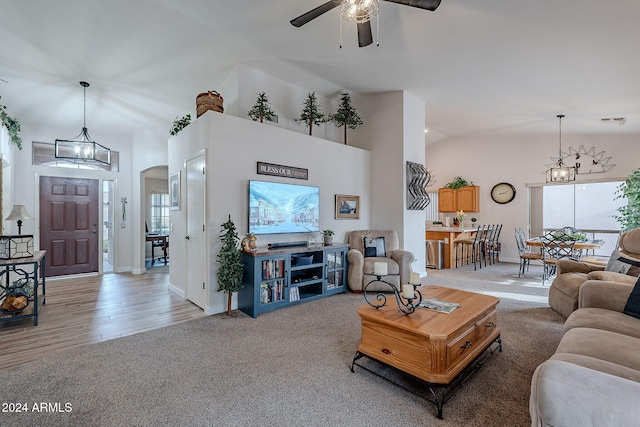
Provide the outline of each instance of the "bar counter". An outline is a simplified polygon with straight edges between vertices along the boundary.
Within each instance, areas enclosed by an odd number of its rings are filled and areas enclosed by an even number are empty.
[[[452,241],[459,237],[469,237],[477,229],[473,227],[466,227],[462,228],[457,226],[449,226],[451,227],[442,226],[426,225],[426,240],[440,240],[444,241],[443,250],[443,268],[451,268],[455,266],[455,246]]]

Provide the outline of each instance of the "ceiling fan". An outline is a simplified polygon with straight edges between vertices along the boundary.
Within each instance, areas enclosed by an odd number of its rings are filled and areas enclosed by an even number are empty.
[[[341,5],[341,16],[346,19],[357,24],[358,38],[359,47],[369,46],[373,41],[370,19],[378,13],[379,0],[331,0],[297,17],[290,21],[293,26],[300,27],[327,12]],[[436,11],[442,0],[383,0],[393,3],[414,7],[431,11]]]

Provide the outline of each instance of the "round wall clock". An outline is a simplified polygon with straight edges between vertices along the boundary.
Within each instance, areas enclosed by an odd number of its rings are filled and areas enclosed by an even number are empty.
[[[515,198],[516,192],[515,187],[509,183],[504,182],[496,184],[492,189],[491,192],[491,198],[497,203],[501,204],[505,204],[511,202]]]

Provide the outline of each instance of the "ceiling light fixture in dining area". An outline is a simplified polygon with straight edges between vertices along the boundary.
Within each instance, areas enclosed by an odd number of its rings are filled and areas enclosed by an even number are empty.
[[[576,177],[576,171],[575,167],[565,165],[563,161],[562,146],[562,119],[566,115],[559,114],[557,116],[559,120],[559,156],[556,164],[546,171],[546,183],[563,183],[575,181]]]

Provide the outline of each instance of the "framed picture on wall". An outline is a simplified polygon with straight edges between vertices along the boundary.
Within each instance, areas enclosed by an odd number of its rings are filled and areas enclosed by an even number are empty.
[[[170,210],[180,210],[180,202],[181,204],[180,191],[181,187],[180,182],[180,171],[171,174],[169,178]]]
[[[335,219],[360,219],[360,208],[359,204],[360,198],[359,196],[345,195],[335,195]]]

